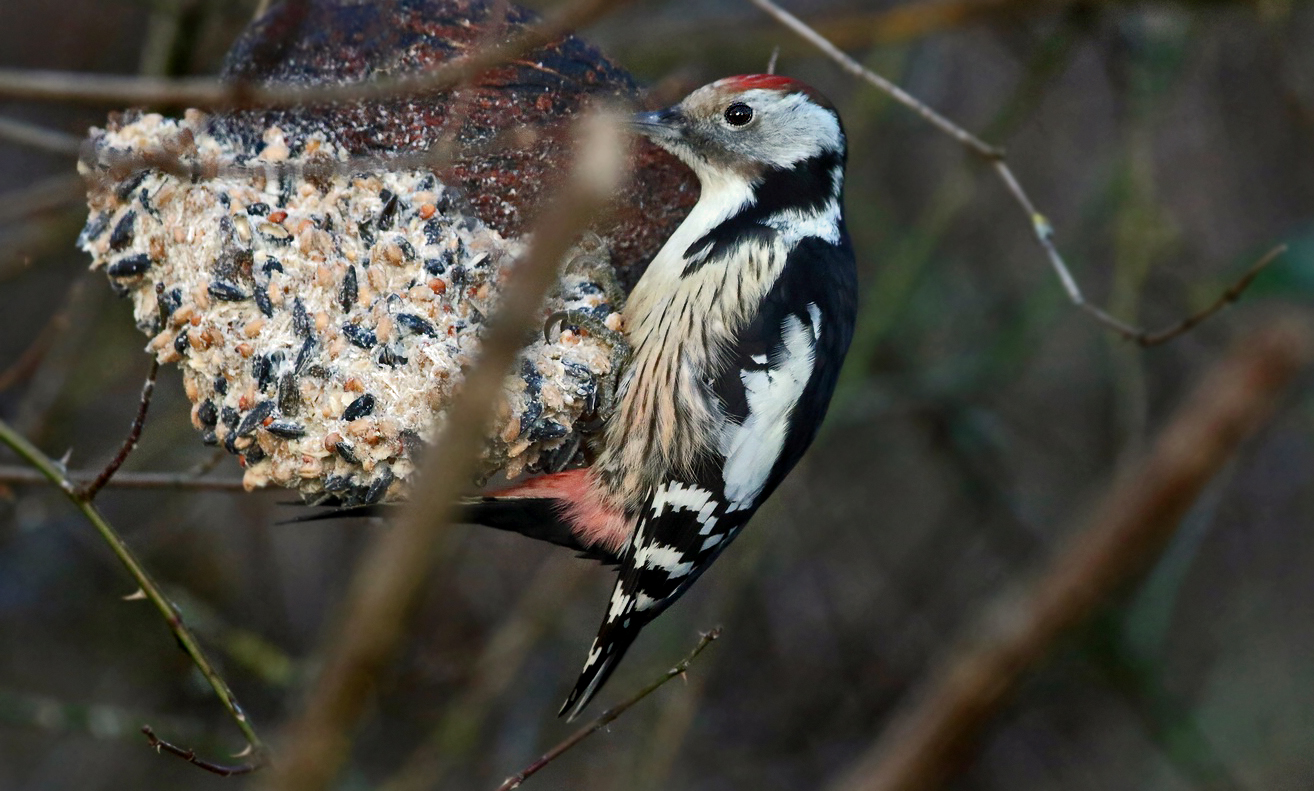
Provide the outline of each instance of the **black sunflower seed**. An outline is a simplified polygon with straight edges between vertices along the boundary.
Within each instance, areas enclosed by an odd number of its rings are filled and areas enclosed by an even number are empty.
[[[252,374],[256,381],[257,388],[262,391],[267,389],[273,381],[273,365],[272,361],[268,356],[261,354],[254,357],[252,364]]]
[[[334,446],[335,453],[344,460],[352,464],[361,464],[358,458],[355,454],[352,446],[345,441],[338,441]]]
[[[284,374],[279,380],[278,389],[278,403],[280,412],[287,416],[296,416],[300,410],[301,402],[300,386],[294,373],[289,372]]]
[[[350,311],[352,307],[358,299],[358,285],[356,271],[355,267],[349,265],[344,276],[339,289],[338,300],[344,311]]]
[[[250,435],[261,425],[264,420],[272,415],[275,410],[275,404],[271,399],[259,403],[243,418],[235,430],[236,437],[244,437]]]
[[[387,490],[396,478],[389,468],[384,467],[379,476],[369,486],[364,498],[366,504],[375,504],[381,501],[386,494]]]
[[[368,220],[359,222],[357,227],[360,238],[365,243],[367,247],[372,247],[376,239],[372,222]]]
[[[303,338],[309,338],[313,331],[313,323],[301,300],[298,297],[294,299],[293,308],[293,329],[296,334]]]
[[[380,198],[383,204],[377,219],[377,227],[381,230],[388,230],[392,227],[397,212],[398,204],[398,196],[385,188],[380,193]]]
[[[238,302],[251,298],[249,295],[234,285],[223,281],[212,281],[207,288],[208,293],[213,297],[223,301]]]
[[[400,313],[396,315],[396,319],[400,324],[413,333],[425,335],[431,337],[437,337],[437,331],[433,324],[419,316],[407,313]]]
[[[355,324],[348,323],[342,325],[341,328],[344,335],[353,345],[363,349],[369,349],[374,347],[377,343],[377,338],[374,332],[366,328]]]
[[[391,345],[384,345],[380,351],[377,360],[380,365],[394,368],[407,363],[409,360]]]
[[[376,401],[372,395],[368,393],[357,398],[348,405],[344,411],[342,418],[348,421],[355,420],[368,415],[372,413],[375,407]]]
[[[197,417],[205,428],[212,429],[216,426],[218,418],[218,411],[213,401],[207,399],[201,403],[197,411]]]
[[[264,286],[257,285],[253,290],[253,295],[257,306],[263,315],[272,318],[274,311],[272,303]]]
[[[145,179],[149,174],[149,170],[139,170],[119,185],[115,190],[115,194],[119,201],[126,201],[128,198]]]
[[[268,432],[276,436],[287,439],[294,439],[299,438],[305,435],[305,429],[301,424],[287,420],[275,420],[265,427]]]
[[[146,272],[152,264],[148,254],[140,253],[123,257],[109,264],[107,268],[107,274],[113,277],[128,277],[140,275]]]
[[[128,210],[115,226],[109,238],[109,250],[114,251],[119,251],[130,245],[134,236],[134,227],[137,215],[135,210]]]
[[[395,240],[406,261],[412,261],[416,259],[416,252],[414,248],[407,239],[398,235]]]
[[[90,216],[79,236],[78,241],[78,245],[83,245],[100,237],[106,230],[113,215],[111,211],[106,210]]]
[[[312,356],[315,349],[316,343],[315,338],[311,337],[305,339],[299,351],[292,370],[299,375],[306,367]]]

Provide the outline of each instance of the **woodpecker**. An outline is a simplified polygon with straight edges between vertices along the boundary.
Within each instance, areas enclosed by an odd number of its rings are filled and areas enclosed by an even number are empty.
[[[810,446],[824,417],[853,333],[856,310],[855,263],[842,209],[846,143],[837,111],[820,93],[798,81],[774,74],[728,77],[698,89],[672,108],[634,116],[633,128],[680,159],[694,171],[702,187],[696,204],[649,265],[623,307],[625,341],[632,351],[602,430],[601,450],[590,467],[534,477],[466,504],[465,520],[556,543],[617,566],[618,576],[603,621],[575,686],[560,711],[572,719],[593,699],[643,627],[681,596],[730,543]]]
[[[604,428],[602,450],[591,467],[538,477],[483,499],[470,513],[474,521],[553,541],[618,564],[618,575],[607,611],[578,680],[561,710],[573,718],[594,697],[643,627],[679,598],[735,537],[811,444],[823,419],[852,336],[856,311],[855,264],[842,210],[846,141],[836,109],[818,92],[798,81],[773,74],[729,77],[700,88],[674,107],[634,117],[633,128],[692,168],[702,186],[698,202],[649,265],[624,306],[625,337],[633,352]]]

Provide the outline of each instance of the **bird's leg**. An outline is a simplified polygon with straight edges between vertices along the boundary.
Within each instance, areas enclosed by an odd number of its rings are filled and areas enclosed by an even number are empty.
[[[545,341],[551,343],[554,329],[574,328],[596,337],[610,348],[610,363],[608,373],[597,377],[597,388],[589,406],[585,410],[584,415],[593,414],[596,419],[580,427],[586,433],[593,433],[600,429],[616,407],[616,395],[621,375],[629,360],[631,351],[625,336],[620,332],[609,327],[594,314],[582,310],[557,311],[549,316],[544,326]]]

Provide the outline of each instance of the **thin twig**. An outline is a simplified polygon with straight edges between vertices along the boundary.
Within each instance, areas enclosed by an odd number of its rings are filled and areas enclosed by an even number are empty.
[[[306,85],[286,83],[257,84],[223,81],[212,78],[185,78],[171,79],[38,70],[0,69],[0,96],[38,101],[141,106],[182,105],[212,110],[248,107],[287,107],[370,101],[449,90],[492,68],[552,42],[576,28],[592,23],[622,6],[630,0],[576,0],[538,25],[527,29],[505,43],[476,51],[458,60],[447,62],[424,74],[380,78],[362,82]]]
[[[1129,324],[1088,301],[1054,243],[1054,230],[1048,219],[1038,211],[1007,163],[1003,149],[989,144],[943,116],[887,79],[873,72],[845,53],[814,29],[770,0],[749,0],[756,6],[817,48],[847,72],[865,81],[912,110],[938,129],[990,163],[1011,195],[1027,216],[1035,239],[1045,253],[1055,273],[1073,305],[1124,338],[1145,347],[1161,344],[1180,336],[1236,300],[1260,272],[1280,254],[1280,249],[1265,256],[1209,306],[1162,330],[1152,331]]]
[[[137,412],[127,436],[116,454],[96,478],[78,489],[77,496],[87,502],[93,501],[98,492],[108,483],[138,444],[144,425],[152,398],[160,365],[157,357],[152,356],[152,362],[141,393]]]
[[[685,673],[694,659],[721,634],[721,627],[717,627],[701,635],[700,641],[687,656],[657,679],[620,704],[605,711],[590,723],[577,731],[537,759],[523,770],[505,780],[496,791],[508,791],[519,787],[524,781],[585,739],[619,717],[630,708],[672,679]]]
[[[181,490],[238,492],[245,491],[241,479],[211,479],[199,478],[196,473],[123,472],[117,474],[107,482],[106,487],[114,489],[176,489]],[[37,471],[26,467],[10,466],[0,466],[0,484],[15,484],[20,485],[49,483],[48,477]],[[72,485],[84,485],[94,480],[99,474],[98,470],[68,471],[65,476]]]
[[[268,786],[289,791],[311,791],[327,787],[350,752],[351,735],[365,707],[375,679],[400,644],[407,616],[416,604],[425,575],[444,542],[457,497],[470,486],[475,458],[485,437],[485,426],[499,398],[505,371],[510,367],[531,324],[542,317],[542,299],[556,279],[559,264],[577,237],[597,216],[620,184],[626,158],[618,122],[614,118],[586,117],[578,158],[566,185],[547,201],[524,258],[516,264],[500,308],[488,325],[478,361],[471,369],[443,420],[434,455],[423,465],[411,489],[413,495],[395,526],[379,536],[355,571],[333,639],[326,644],[325,664],[309,695],[305,708],[289,727],[289,739]]]
[[[149,725],[143,725],[140,730],[146,737],[150,746],[158,752],[166,752],[176,756],[204,770],[220,776],[227,777],[248,774],[262,767],[261,763],[253,762],[235,765],[223,765],[210,762],[198,757],[193,748],[183,748],[158,738]]]
[[[56,154],[77,156],[81,150],[82,139],[73,135],[6,117],[0,117],[0,140]]]
[[[1047,654],[1059,639],[1142,574],[1166,546],[1178,524],[1214,476],[1236,453],[1240,445],[1266,423],[1289,385],[1314,358],[1314,337],[1308,324],[1282,320],[1240,342],[1230,354],[1210,370],[1163,430],[1149,455],[1120,474],[1085,527],[1050,562],[1039,579],[1024,597],[1003,602],[979,621],[981,633],[933,676],[929,692],[900,716],[834,787],[835,791],[927,791],[939,787],[970,752],[984,726],[1004,706],[1024,674]]]
[[[189,656],[241,730],[258,761],[263,760],[266,749],[227,683],[211,663],[174,605],[164,596],[159,587],[117,532],[92,503],[81,498],[77,488],[64,473],[60,466],[10,427],[6,422],[0,420],[0,442],[7,445],[65,494],[92,524],[134,579],[141,590],[157,609],[182,648]]]

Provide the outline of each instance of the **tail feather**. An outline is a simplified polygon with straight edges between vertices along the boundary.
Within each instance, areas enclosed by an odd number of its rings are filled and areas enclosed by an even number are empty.
[[[575,720],[606,682],[648,619],[634,616],[632,607],[612,619],[605,621],[590,650],[587,660],[573,689],[561,708],[558,716],[567,716],[569,722]]]
[[[594,493],[586,469],[578,469],[565,472],[534,477],[510,487],[461,501],[457,520],[512,532],[574,550],[585,558],[613,564],[619,562],[620,551],[628,537],[630,522],[623,514],[609,509]],[[324,500],[320,505],[331,506],[326,510],[285,520],[290,523],[346,518],[385,516],[396,511],[397,504],[386,504],[343,507],[331,500]]]
[[[461,521],[512,532],[574,550],[591,559],[612,562],[616,560],[611,553],[583,543],[563,515],[560,501],[548,498],[508,498],[490,496],[463,501],[460,516]]]

